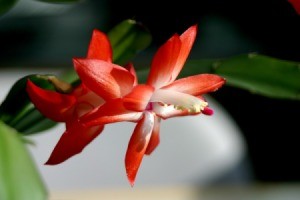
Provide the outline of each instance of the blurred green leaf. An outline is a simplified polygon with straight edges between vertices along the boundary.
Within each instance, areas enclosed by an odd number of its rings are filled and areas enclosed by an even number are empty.
[[[226,85],[247,90],[254,93],[272,98],[281,98],[299,100],[300,98],[300,63],[291,61],[282,60],[262,55],[254,54],[245,54],[223,59],[199,60],[191,60],[187,62],[181,74],[190,75],[200,73],[214,73],[226,78]]]
[[[219,60],[221,61],[213,63],[214,72],[226,78],[227,80],[227,84],[236,87],[248,90],[254,93],[266,96],[273,98],[283,98],[296,100],[300,100],[300,63],[278,59],[262,55],[254,54],[248,54],[233,57],[229,59]]]
[[[44,117],[40,112],[33,107],[31,109],[26,112],[26,116],[25,116],[18,121],[14,127],[17,130],[21,133],[27,135],[41,132],[42,131],[46,130],[55,126],[56,124],[57,126],[57,122],[56,122]]]
[[[34,162],[25,146],[20,137],[15,130],[0,121],[0,187],[0,200],[46,200],[48,195],[44,184],[37,170]]]
[[[4,14],[5,13],[12,8],[17,1],[18,0],[0,0],[0,15]]]
[[[78,84],[79,82],[80,84],[80,80],[79,77],[73,67],[72,69],[64,71],[62,74],[60,74],[61,79],[66,82],[69,83],[70,83],[74,86]]]
[[[108,34],[113,50],[113,61],[118,64],[123,65],[125,64],[135,56],[139,51],[143,50],[151,44],[152,38],[150,32],[141,24],[140,24],[133,20],[124,20],[113,28]]]

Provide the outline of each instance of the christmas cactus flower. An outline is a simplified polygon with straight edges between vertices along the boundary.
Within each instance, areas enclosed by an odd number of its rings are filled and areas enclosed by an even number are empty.
[[[128,83],[129,76],[119,76],[120,80],[118,85],[122,88],[116,88],[117,92],[113,94],[102,91],[109,87],[114,87],[106,79],[102,74],[101,69],[96,65],[102,65],[104,69],[108,65],[112,68],[117,68],[112,64],[107,62],[103,62],[96,64],[95,61],[85,60],[75,60],[75,67],[83,83],[96,93],[100,94],[104,94],[106,102],[101,106],[86,114],[80,117],[80,121],[88,127],[123,121],[129,121],[137,123],[129,142],[125,158],[125,164],[128,179],[131,185],[134,185],[135,179],[143,157],[152,153],[159,143],[160,120],[179,116],[196,115],[201,113],[209,115],[213,113],[208,104],[202,96],[207,93],[215,91],[222,86],[225,82],[224,78],[213,74],[200,74],[176,80],[189,54],[196,37],[197,29],[197,24],[189,28],[181,35],[175,34],[164,44],[158,50],[154,56],[146,84],[137,84],[135,73],[131,73],[135,78],[134,87]],[[129,71],[134,71],[132,65]]]
[[[46,163],[50,165],[58,164],[79,153],[95,138],[102,132],[104,125],[102,124],[97,126],[89,127],[83,126],[79,121],[79,117],[102,105],[107,97],[108,96],[121,97],[117,95],[120,89],[118,82],[124,74],[129,78],[127,82],[133,86],[135,76],[130,73],[133,73],[119,66],[114,67],[112,63],[112,49],[108,37],[100,31],[94,30],[92,38],[90,42],[86,59],[93,63],[101,62],[110,63],[106,68],[103,65],[99,70],[102,76],[100,81],[106,81],[111,87],[105,87],[99,95],[91,90],[83,83],[81,83],[74,88],[56,78],[50,77],[48,78],[58,90],[54,91],[43,89],[39,87],[29,80],[27,83],[27,91],[31,100],[35,106],[44,116],[57,122],[65,122],[66,126],[66,130],[62,135],[55,147],[50,157]],[[121,84],[125,85],[126,83]]]

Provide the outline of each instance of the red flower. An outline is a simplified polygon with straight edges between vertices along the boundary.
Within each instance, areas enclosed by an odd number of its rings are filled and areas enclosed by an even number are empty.
[[[65,122],[66,126],[66,130],[59,140],[46,164],[52,165],[61,163],[76,154],[80,153],[94,138],[98,136],[103,129],[104,125],[100,125],[93,127],[85,127],[80,124],[78,120],[79,117],[98,106],[104,103],[104,100],[90,91],[82,84],[77,87],[69,94],[64,94],[57,92],[43,89],[37,86],[28,79],[27,86],[27,91],[35,107],[44,115],[48,118],[57,122]]]
[[[294,8],[299,15],[300,15],[300,0],[288,0],[289,2],[290,3],[291,3]]]
[[[178,116],[194,115],[202,113],[207,114],[212,114],[212,110],[208,108],[208,104],[201,96],[206,93],[215,91],[223,85],[225,81],[222,77],[211,74],[200,74],[176,80],[189,54],[196,37],[197,30],[197,26],[193,25],[181,35],[175,34],[163,45],[159,49],[153,58],[149,75],[146,84],[142,84],[136,85],[132,88],[131,76],[124,73],[117,76],[121,79],[115,80],[110,77],[103,77],[102,68],[108,68],[119,69],[114,65],[107,62],[102,62],[90,60],[79,60],[75,59],[75,67],[83,83],[96,93],[100,95],[104,95],[106,101],[103,105],[81,117],[80,121],[88,126],[94,126],[123,121],[128,121],[137,122],[136,126],[129,142],[125,160],[126,170],[128,179],[131,185],[134,185],[135,178],[143,157],[145,154],[149,155],[156,148],[159,143],[160,120]],[[109,93],[103,90],[111,88],[109,91],[113,91],[114,85],[118,85],[114,93]],[[129,66],[133,69],[132,65]]]
[[[87,57],[88,61],[81,61],[84,63],[88,62],[94,64],[93,66],[97,68],[96,63],[109,63],[109,65],[98,68],[96,72],[101,73],[100,79],[101,82],[105,82],[109,76],[110,80],[106,83],[112,87],[107,86],[101,91],[99,96],[82,83],[78,86],[68,93],[63,93],[42,89],[29,80],[27,84],[27,91],[32,102],[40,112],[48,118],[58,122],[65,122],[66,126],[66,130],[61,137],[54,149],[50,157],[46,163],[51,165],[58,164],[79,153],[95,138],[100,134],[104,127],[103,124],[92,127],[86,127],[81,124],[78,119],[83,115],[100,106],[104,103],[106,98],[111,97],[120,97],[121,92],[118,90],[126,90],[118,85],[119,83],[123,86],[130,83],[132,88],[134,81],[134,76],[127,70],[118,66],[113,66],[112,61],[112,49],[109,41],[106,35],[98,30],[94,30],[92,38],[89,47]],[[121,78],[124,75],[129,78],[123,82]],[[75,66],[78,65],[79,61],[75,62]]]

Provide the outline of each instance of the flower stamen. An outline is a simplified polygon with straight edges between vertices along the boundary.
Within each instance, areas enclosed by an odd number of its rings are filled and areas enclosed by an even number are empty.
[[[185,110],[189,112],[190,113],[198,113],[202,112],[207,105],[208,107],[208,103],[202,99],[199,98],[191,95],[171,90],[157,89],[152,96],[150,101],[154,103],[154,102],[157,103],[162,106],[168,106],[172,105],[176,110],[185,111]]]
[[[194,104],[188,107],[183,105],[174,105],[174,107],[176,110],[180,110],[182,111],[186,110],[190,113],[199,113],[203,111],[208,105],[208,103],[204,101],[200,101],[198,104]]]

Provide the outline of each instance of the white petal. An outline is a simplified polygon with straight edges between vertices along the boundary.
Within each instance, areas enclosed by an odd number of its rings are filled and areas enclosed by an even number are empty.
[[[198,113],[202,111],[208,104],[204,101],[200,99],[197,97],[187,94],[171,90],[163,89],[157,89],[153,94],[150,100],[152,102],[157,102],[162,103],[168,105],[168,106],[173,105],[175,109],[180,110],[187,110],[190,112],[194,113]]]

